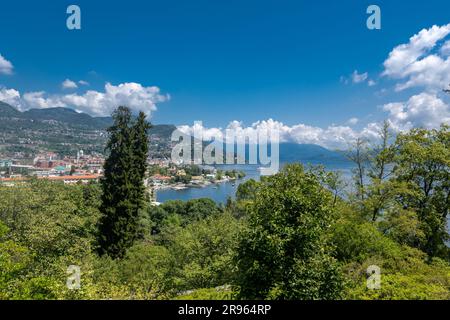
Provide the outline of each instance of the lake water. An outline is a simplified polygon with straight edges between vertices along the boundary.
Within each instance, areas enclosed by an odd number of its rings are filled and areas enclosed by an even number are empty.
[[[205,187],[197,188],[189,188],[181,190],[166,189],[158,190],[156,196],[158,202],[164,202],[170,200],[182,200],[184,201],[192,199],[205,198],[210,198],[219,203],[225,203],[229,197],[234,198],[237,189],[240,184],[250,179],[259,180],[260,174],[258,169],[259,165],[221,165],[216,167],[225,170],[230,170],[234,169],[245,172],[246,174],[245,178],[230,182],[225,182],[216,184],[212,184]],[[326,165],[326,170],[338,170],[342,172],[343,176],[347,178],[350,177],[350,173],[352,167],[350,163],[339,163],[331,164]]]
[[[170,200],[181,200],[186,201],[191,199],[206,198],[212,199],[218,203],[226,203],[228,197],[234,198],[239,184],[251,179],[259,180],[260,174],[258,169],[259,165],[222,165],[217,167],[223,170],[230,170],[234,169],[246,172],[246,177],[242,179],[230,182],[225,182],[217,184],[212,184],[205,187],[197,188],[189,188],[181,190],[165,189],[157,191],[156,197],[158,202],[164,202]],[[340,162],[338,163],[325,163],[324,165],[327,170],[340,171],[344,179],[351,179],[351,171],[353,167],[352,163],[347,162],[347,163]],[[447,218],[447,225],[450,229],[450,215]]]
[[[166,189],[158,190],[156,196],[158,202],[164,202],[168,200],[186,200],[202,198],[210,198],[219,203],[225,203],[228,197],[234,197],[239,184],[253,178],[253,179],[258,180],[260,175],[259,176],[258,165],[231,165],[227,166],[216,166],[223,170],[230,170],[234,169],[246,172],[246,177],[242,179],[230,182],[224,182],[216,184],[212,184],[204,187],[194,188],[189,188],[181,190]]]

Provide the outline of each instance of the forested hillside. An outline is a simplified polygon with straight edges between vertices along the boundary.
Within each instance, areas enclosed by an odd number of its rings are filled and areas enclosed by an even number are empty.
[[[22,112],[5,103],[0,102],[0,158],[16,157],[19,152],[23,158],[31,158],[37,153],[47,151],[55,152],[64,155],[76,155],[77,151],[83,150],[87,153],[95,152],[103,154],[107,139],[106,130],[112,123],[112,117],[93,117],[84,113],[80,113],[68,108],[58,108],[32,109]],[[170,156],[170,140],[171,134],[176,128],[172,125],[153,125],[149,130],[153,156]]]
[[[102,188],[97,184],[69,186],[38,180],[22,185],[0,187],[0,299],[241,299],[450,299],[450,262],[449,249],[445,243],[449,238],[445,223],[449,211],[450,177],[450,134],[448,125],[438,130],[415,129],[408,133],[399,135],[393,144],[361,148],[368,160],[362,162],[366,179],[360,184],[358,169],[354,172],[355,180],[351,193],[345,193],[339,174],[326,172],[319,167],[307,169],[298,164],[289,165],[276,175],[264,178],[259,182],[251,180],[239,186],[235,200],[229,200],[225,206],[219,206],[211,200],[169,201],[159,206],[151,206],[146,202],[137,219],[136,239],[120,258],[98,253],[98,224],[101,217]],[[82,283],[78,290],[70,290],[66,285],[69,265],[80,266]],[[381,281],[378,289],[367,288],[368,266],[380,267]]]

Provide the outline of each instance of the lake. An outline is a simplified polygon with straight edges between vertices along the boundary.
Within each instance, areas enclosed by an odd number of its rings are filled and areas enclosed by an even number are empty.
[[[246,177],[242,179],[230,182],[224,182],[216,184],[212,184],[204,187],[194,188],[189,188],[181,190],[166,189],[158,190],[156,196],[158,202],[164,202],[168,200],[186,200],[202,198],[210,198],[219,203],[225,203],[228,197],[234,197],[236,191],[239,184],[253,178],[258,181],[259,177],[258,165],[222,165],[216,167],[222,170],[230,170],[234,169],[246,172]]]
[[[218,203],[226,203],[228,197],[234,198],[239,184],[251,179],[259,180],[260,174],[258,169],[259,165],[221,165],[216,167],[225,170],[230,170],[234,169],[246,172],[246,177],[242,179],[231,182],[225,182],[217,184],[214,184],[199,188],[189,188],[181,190],[165,189],[157,191],[156,197],[158,202],[164,202],[170,200],[181,200],[186,201],[192,199],[205,198],[209,198]],[[340,171],[344,179],[351,179],[351,171],[353,167],[353,163],[340,161],[336,162],[323,162],[323,164],[327,170]],[[450,229],[450,215],[447,218],[447,225]],[[316,165],[319,163],[311,163]],[[450,247],[450,240],[448,244]]]
[[[210,198],[219,203],[225,203],[229,197],[234,198],[238,185],[250,179],[259,180],[260,174],[259,169],[258,171],[259,165],[219,165],[216,167],[225,170],[230,170],[234,169],[246,172],[246,177],[242,179],[230,182],[225,182],[217,184],[212,184],[205,187],[197,188],[189,188],[181,190],[166,189],[158,190],[156,194],[156,198],[158,202],[164,202],[170,200],[181,200],[186,201],[191,199],[206,198]],[[352,163],[331,163],[325,164],[326,170],[340,170],[345,178],[349,178],[351,174]]]

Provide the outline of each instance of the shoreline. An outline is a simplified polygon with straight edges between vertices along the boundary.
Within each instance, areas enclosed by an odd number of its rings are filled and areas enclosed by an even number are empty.
[[[216,185],[228,182],[234,182],[243,179],[242,177],[241,179],[235,178],[226,178],[224,179],[212,181],[203,181],[200,183],[190,183],[186,184],[180,183],[165,185],[161,185],[155,186],[152,188],[156,191],[161,190],[169,190],[167,189],[179,191],[180,190],[185,190],[191,188],[204,188],[212,185]]]

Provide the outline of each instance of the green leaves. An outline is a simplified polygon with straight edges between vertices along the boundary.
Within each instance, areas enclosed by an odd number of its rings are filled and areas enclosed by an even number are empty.
[[[181,290],[185,290],[216,287],[232,283],[234,275],[234,270],[232,262],[237,243],[237,238],[241,228],[242,224],[229,213],[219,213],[210,216],[202,220],[191,223],[170,238],[168,247],[180,269],[179,280],[179,285]]]
[[[11,299],[55,299],[69,296],[66,284],[66,271],[68,266],[72,264],[82,265],[82,270],[87,271],[95,237],[94,233],[99,213],[97,207],[99,195],[94,185],[75,185],[67,186],[61,183],[38,180],[34,180],[28,184],[9,187],[0,187],[0,298]]]
[[[342,283],[340,274],[334,260],[330,255],[331,249],[326,240],[326,234],[332,220],[332,195],[319,182],[315,175],[311,173],[305,173],[301,165],[288,165],[280,173],[261,182],[256,191],[254,201],[248,205],[249,216],[248,227],[241,235],[237,255],[238,276],[236,284],[239,288],[239,297],[250,299],[330,299],[339,297],[342,289]]]
[[[448,257],[449,250],[444,243],[450,238],[446,230],[446,220],[450,206],[450,135],[449,126],[443,124],[440,130],[413,129],[408,133],[398,135],[396,143],[395,167],[394,172],[395,180],[407,183],[410,189],[414,191],[414,195],[398,197],[398,200],[405,209],[416,211],[423,231],[425,235],[425,242],[419,246],[432,257],[437,256]]]
[[[144,180],[147,167],[148,145],[148,130],[151,126],[146,121],[145,114],[141,112],[136,120],[132,120],[131,111],[125,107],[119,107],[113,114],[114,123],[108,130],[110,137],[107,145],[108,157],[105,163],[105,175],[101,182],[102,186],[102,203],[100,209],[103,215],[100,221],[98,240],[100,254],[107,254],[114,258],[123,257],[126,251],[141,235],[141,230],[139,226],[141,215],[145,206],[145,191]]]

